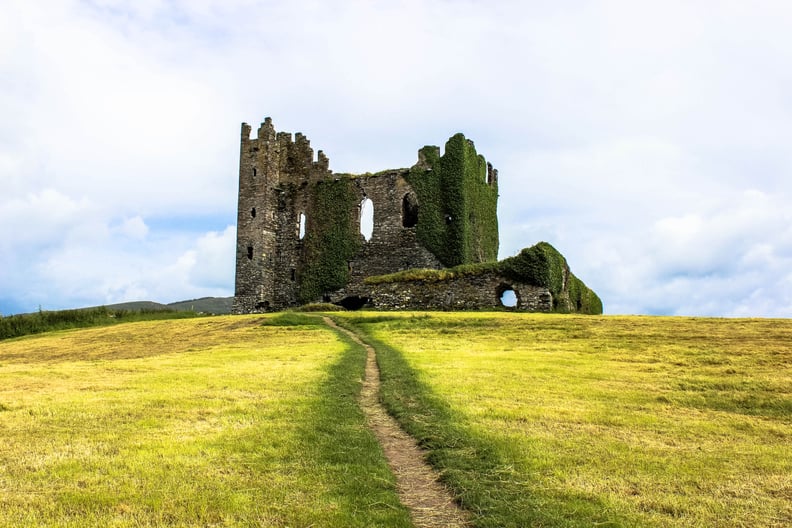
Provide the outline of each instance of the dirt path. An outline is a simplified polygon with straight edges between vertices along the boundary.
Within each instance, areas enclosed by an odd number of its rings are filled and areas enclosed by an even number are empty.
[[[402,430],[398,424],[386,411],[379,400],[380,377],[374,349],[365,343],[354,333],[337,325],[330,318],[324,317],[326,324],[344,333],[367,350],[367,358],[364,383],[361,394],[360,405],[366,416],[369,425],[382,447],[390,467],[397,479],[397,488],[401,502],[410,509],[414,525],[420,528],[451,527],[470,527],[469,516],[454,501],[452,496],[446,488],[438,482],[437,473],[425,462],[425,454],[418,446],[415,440]]]

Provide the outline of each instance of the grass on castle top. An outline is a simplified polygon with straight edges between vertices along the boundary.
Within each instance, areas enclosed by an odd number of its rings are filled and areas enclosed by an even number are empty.
[[[476,526],[631,526],[640,527],[711,526],[792,526],[792,320],[742,320],[642,317],[607,317],[496,313],[352,314],[333,315],[364,330],[377,348],[383,379],[383,399],[404,425],[431,451],[430,459],[443,473],[443,478],[477,516]]]
[[[0,526],[339,526],[409,526],[408,513],[399,505],[391,475],[356,403],[366,354],[308,315],[223,317],[124,324],[108,327],[50,333],[0,342]]]

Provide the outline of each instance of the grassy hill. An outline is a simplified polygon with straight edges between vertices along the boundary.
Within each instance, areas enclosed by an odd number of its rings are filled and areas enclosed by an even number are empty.
[[[788,526],[792,518],[792,320],[740,320],[645,317],[604,317],[501,313],[354,313],[332,313],[338,322],[356,330],[377,347],[383,380],[382,397],[389,409],[430,452],[429,458],[479,526]],[[307,314],[279,314],[137,322],[98,328],[53,332],[0,342],[0,526],[142,526],[227,525],[236,526],[411,526],[405,510],[397,503],[394,482],[356,404],[364,360],[363,350]]]
[[[188,300],[164,304],[148,301],[127,302],[108,305],[107,308],[114,310],[128,310],[132,311],[147,310],[165,310],[190,311],[209,314],[220,315],[230,314],[233,301],[233,297],[227,297],[223,298],[215,297],[205,297],[197,299]]]

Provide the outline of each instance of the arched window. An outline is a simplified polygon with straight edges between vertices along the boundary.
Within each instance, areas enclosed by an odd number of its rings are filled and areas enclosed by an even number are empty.
[[[404,195],[402,205],[402,215],[403,227],[408,228],[415,227],[418,220],[418,205],[416,197],[413,193],[408,193]]]
[[[301,212],[299,216],[298,231],[298,236],[299,240],[303,240],[305,236],[306,228],[306,216],[305,214]]]
[[[360,232],[366,241],[370,240],[373,234],[374,222],[374,209],[373,202],[368,198],[364,198],[360,205]]]

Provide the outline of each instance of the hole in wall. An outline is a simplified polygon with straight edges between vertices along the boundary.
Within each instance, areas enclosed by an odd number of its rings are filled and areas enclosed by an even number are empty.
[[[364,198],[360,205],[360,232],[366,241],[370,240],[373,234],[374,210],[373,202],[368,198]]]
[[[254,249],[253,246],[248,246],[247,249],[247,256],[248,260],[252,260],[253,258],[253,253]]]
[[[403,198],[402,207],[402,215],[403,227],[408,228],[415,227],[418,221],[418,204],[415,195],[411,193],[407,193]]]
[[[257,173],[257,169],[254,167],[252,170],[253,177],[256,177]]]
[[[516,307],[518,303],[517,295],[515,291],[511,286],[507,285],[502,285],[498,290],[498,295],[500,303],[503,307],[512,308]]]
[[[304,213],[300,213],[298,227],[298,237],[300,240],[304,239],[306,230],[306,216]]]
[[[252,218],[255,218],[256,216],[256,209],[257,208],[253,207],[250,213]]]
[[[334,304],[339,305],[343,307],[348,310],[358,310],[362,308],[369,302],[369,298],[365,297],[357,296],[349,296]]]
[[[296,270],[295,268],[291,268],[290,273],[290,279],[292,282],[296,280]]]

